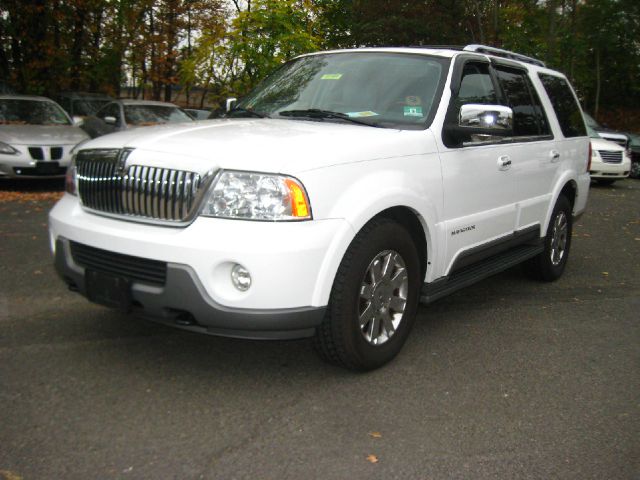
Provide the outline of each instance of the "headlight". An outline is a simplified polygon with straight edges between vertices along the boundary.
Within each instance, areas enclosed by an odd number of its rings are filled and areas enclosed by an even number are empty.
[[[591,154],[592,158],[599,158],[599,155],[597,150],[596,149],[592,149]]]
[[[14,154],[18,153],[18,150],[17,150],[8,144],[3,142],[0,142],[0,154]]]
[[[280,221],[303,220],[311,219],[311,209],[305,189],[299,181],[291,177],[279,175],[234,171],[223,171],[218,176],[201,211],[202,216],[269,221]]]
[[[66,172],[65,179],[65,191],[70,194],[77,195],[77,172],[75,160],[75,156],[74,156]]]

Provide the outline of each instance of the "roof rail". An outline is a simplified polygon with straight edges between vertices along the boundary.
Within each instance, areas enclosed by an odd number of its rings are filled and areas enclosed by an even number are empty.
[[[472,44],[464,47],[463,51],[469,51],[502,57],[527,63],[543,67],[546,67],[545,63],[540,60],[510,51],[488,46],[482,45]]]

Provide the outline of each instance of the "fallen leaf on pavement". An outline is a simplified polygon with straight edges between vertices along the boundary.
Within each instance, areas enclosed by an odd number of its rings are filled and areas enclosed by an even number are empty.
[[[369,435],[373,438],[381,438],[382,436],[383,435],[379,432],[370,432]]]
[[[369,462],[374,464],[379,462],[377,461],[379,461],[377,456],[372,454],[371,454],[365,458],[369,461]]]

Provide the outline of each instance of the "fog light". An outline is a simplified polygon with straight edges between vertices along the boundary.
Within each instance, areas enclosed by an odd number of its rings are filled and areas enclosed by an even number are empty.
[[[251,284],[251,276],[248,270],[241,265],[236,263],[232,269],[231,274],[231,278],[234,285],[238,290],[242,291],[246,291],[250,288]]]

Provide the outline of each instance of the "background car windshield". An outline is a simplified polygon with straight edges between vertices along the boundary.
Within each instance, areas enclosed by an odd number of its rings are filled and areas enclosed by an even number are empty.
[[[82,116],[88,116],[95,115],[99,109],[111,101],[107,99],[105,100],[97,99],[83,99],[79,100],[73,100],[73,111],[75,115]]]
[[[238,108],[268,114],[277,118],[280,111],[316,109],[343,113],[350,117],[380,126],[403,128],[426,128],[437,92],[442,83],[448,60],[422,55],[364,52],[315,55],[300,58],[286,64],[265,80],[239,104]]]
[[[589,137],[594,138],[601,138],[601,137],[593,128],[588,125],[587,126],[587,132],[589,136]]]
[[[35,125],[71,125],[70,120],[61,108],[52,102],[32,100],[4,99],[0,101],[0,124],[14,124],[18,125],[22,124]]]
[[[168,123],[187,122],[194,121],[187,114],[178,108],[159,105],[125,105],[124,110],[126,123],[130,125],[142,126]]]

